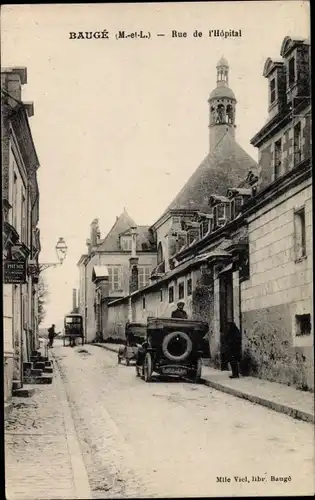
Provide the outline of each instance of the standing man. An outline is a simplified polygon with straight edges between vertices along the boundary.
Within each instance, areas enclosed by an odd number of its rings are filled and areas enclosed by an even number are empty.
[[[55,330],[55,326],[53,323],[52,325],[48,330],[49,347],[53,347],[53,345],[54,339],[56,335]]]
[[[188,319],[188,316],[184,308],[185,305],[183,301],[179,301],[177,304],[177,309],[173,311],[171,317],[174,318],[184,319]]]
[[[239,378],[239,363],[241,359],[241,332],[233,321],[229,321],[227,325],[227,348],[228,360],[230,364],[232,373],[230,379]]]

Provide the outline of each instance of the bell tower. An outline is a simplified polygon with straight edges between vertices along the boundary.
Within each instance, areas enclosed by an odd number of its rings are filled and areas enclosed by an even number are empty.
[[[228,83],[229,75],[229,66],[227,61],[223,56],[217,64],[217,86],[211,93],[208,100],[210,113],[209,116],[209,131],[210,153],[222,138],[225,133],[229,133],[234,139],[236,126],[235,123],[236,99],[234,93],[229,87]]]

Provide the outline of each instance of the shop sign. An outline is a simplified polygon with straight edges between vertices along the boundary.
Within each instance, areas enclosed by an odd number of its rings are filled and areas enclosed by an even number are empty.
[[[22,284],[26,283],[26,279],[27,267],[26,261],[21,261],[8,260],[4,261],[3,276],[3,280],[5,284]]]

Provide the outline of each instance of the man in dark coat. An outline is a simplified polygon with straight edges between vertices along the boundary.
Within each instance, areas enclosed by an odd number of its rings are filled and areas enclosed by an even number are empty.
[[[188,316],[185,310],[184,309],[184,305],[185,305],[183,301],[179,301],[177,304],[177,309],[173,311],[171,317],[173,318],[184,319],[188,319]]]
[[[53,345],[54,339],[56,335],[55,330],[55,326],[53,323],[52,325],[48,330],[49,347],[52,347]]]
[[[229,321],[227,325],[227,348],[228,360],[230,364],[232,372],[231,378],[239,378],[239,363],[241,359],[241,332],[233,321]]]

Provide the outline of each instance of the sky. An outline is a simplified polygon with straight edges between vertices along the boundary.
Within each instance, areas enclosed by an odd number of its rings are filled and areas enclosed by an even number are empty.
[[[61,327],[64,316],[72,307],[72,289],[78,287],[78,260],[85,251],[92,220],[98,217],[103,238],[125,207],[138,225],[151,225],[156,221],[209,151],[207,98],[216,84],[216,64],[222,55],[230,64],[229,84],[236,96],[236,140],[257,161],[257,150],[250,145],[250,140],[267,120],[268,81],[261,75],[267,57],[280,57],[280,48],[285,35],[309,37],[309,2],[286,1],[234,2],[146,4],[11,5],[2,7],[1,26],[2,37],[1,50],[2,66],[27,66],[28,82],[23,88],[23,101],[34,101],[35,115],[29,120],[40,163],[38,172],[40,199],[41,262],[56,262],[55,246],[59,237],[64,237],[68,247],[67,258],[62,266],[44,271],[50,293],[45,320],[41,328],[53,323]],[[70,39],[69,32],[98,32],[109,31],[109,39]],[[115,34],[121,30],[150,32],[150,39],[116,39]],[[215,38],[207,36],[211,29],[242,30],[242,37]],[[171,37],[172,31],[187,32],[187,37]],[[196,29],[204,35],[196,38],[191,35]]]

